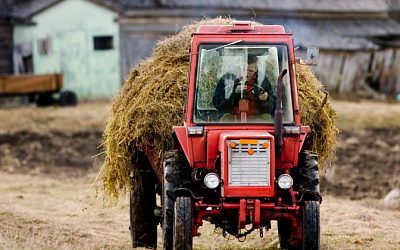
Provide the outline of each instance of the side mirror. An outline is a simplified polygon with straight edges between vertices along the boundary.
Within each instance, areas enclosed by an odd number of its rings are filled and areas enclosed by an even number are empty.
[[[306,61],[305,61],[300,58],[296,58],[296,62],[302,65],[306,65],[315,66],[318,64],[319,54],[319,48],[315,47],[307,47],[307,54]]]
[[[315,47],[308,47],[307,50],[307,55],[306,62],[309,66],[310,65],[316,66],[318,64],[319,54],[319,48]]]

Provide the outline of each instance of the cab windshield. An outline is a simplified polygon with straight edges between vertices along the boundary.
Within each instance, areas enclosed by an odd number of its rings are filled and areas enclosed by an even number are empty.
[[[273,123],[276,104],[276,96],[277,78],[280,72],[284,69],[288,69],[288,53],[287,46],[283,45],[259,44],[255,45],[235,44],[228,45],[214,44],[200,45],[199,50],[195,99],[193,117],[193,121],[198,124],[217,123]],[[283,78],[283,123],[293,123],[293,118],[292,103],[290,82],[288,74]]]

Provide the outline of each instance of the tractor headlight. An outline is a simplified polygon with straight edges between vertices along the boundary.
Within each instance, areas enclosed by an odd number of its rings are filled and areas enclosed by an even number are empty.
[[[287,174],[283,174],[278,177],[278,186],[282,189],[287,189],[291,188],[293,184],[293,180],[291,176]]]
[[[220,182],[220,180],[219,176],[215,173],[208,173],[204,178],[204,183],[206,187],[210,189],[214,189],[218,187]]]

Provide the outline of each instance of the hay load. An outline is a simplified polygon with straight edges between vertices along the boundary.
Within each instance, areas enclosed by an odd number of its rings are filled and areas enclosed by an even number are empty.
[[[103,169],[103,177],[105,192],[112,197],[116,198],[127,190],[130,180],[129,175],[137,176],[139,167],[135,156],[140,152],[144,152],[146,148],[151,147],[156,152],[154,161],[160,167],[164,153],[171,147],[172,135],[172,126],[183,124],[183,111],[188,80],[189,60],[189,52],[191,35],[200,25],[209,24],[231,24],[232,19],[217,18],[203,21],[184,27],[182,31],[176,35],[158,43],[154,49],[151,57],[143,62],[131,71],[118,95],[113,99],[111,114],[103,136],[103,144],[106,154]],[[315,111],[323,100],[323,96],[318,92],[321,85],[307,68],[298,66],[298,82],[301,93],[300,97],[301,111],[304,123],[312,127],[312,139],[310,143],[312,147],[320,156],[321,164],[333,153],[335,137],[337,130],[334,124],[335,113],[328,102],[320,112],[314,116]]]
[[[321,90],[323,86],[316,78],[307,66],[301,65],[296,65],[296,69],[297,81],[301,119],[302,124],[310,126],[310,131],[307,137],[306,143],[311,150],[317,153],[319,158],[320,170],[323,170],[329,160],[333,157],[335,148],[336,136],[340,130],[335,126],[335,122],[337,115],[335,111],[330,104],[330,98],[321,110],[320,108],[324,100],[325,96]]]

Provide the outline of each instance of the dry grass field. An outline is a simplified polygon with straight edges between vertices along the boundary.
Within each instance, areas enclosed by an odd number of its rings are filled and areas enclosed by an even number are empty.
[[[65,108],[53,107],[40,109],[32,106],[0,109],[0,249],[130,249],[128,203],[127,196],[114,206],[107,206],[107,201],[102,195],[101,185],[96,179],[101,163],[98,147],[109,109],[109,104],[105,102],[81,103],[77,108]],[[321,209],[321,249],[400,249],[400,211],[383,208],[380,201],[391,188],[400,186],[400,104],[365,102],[356,103],[339,101],[333,103],[339,114],[339,125],[342,131],[339,141],[336,159],[323,178],[322,189],[325,194]],[[194,240],[196,249],[278,249],[279,246],[275,223],[262,239],[254,231],[243,244],[234,239],[225,239],[208,224],[201,229],[202,236]]]

